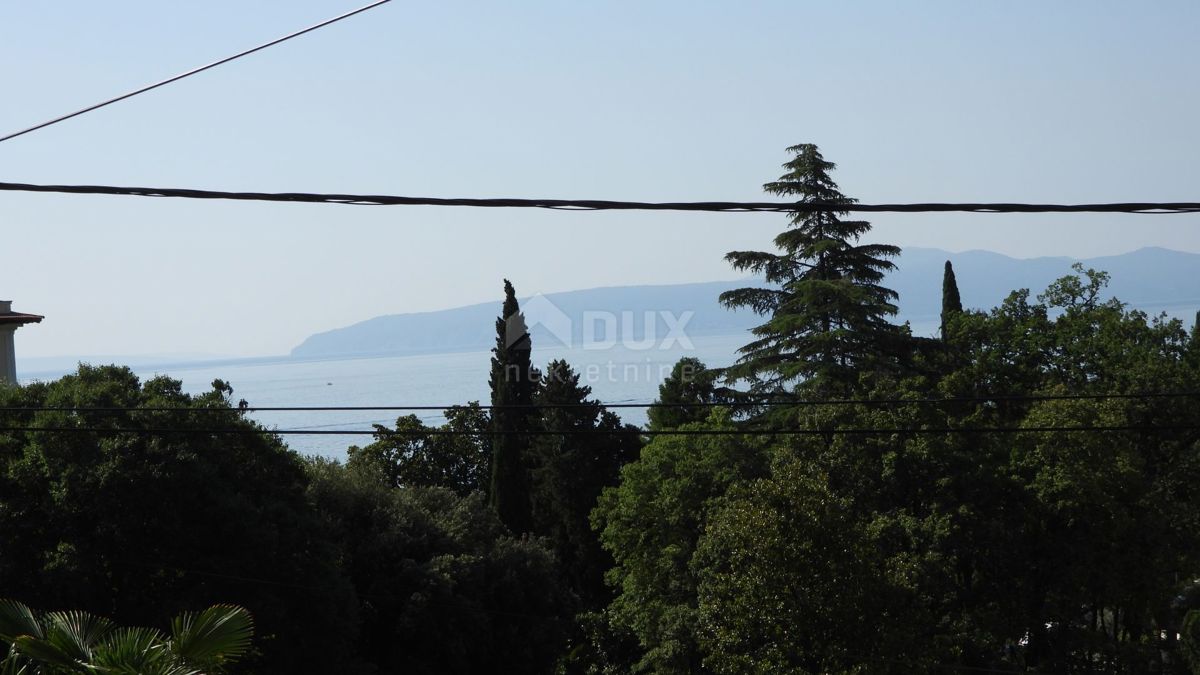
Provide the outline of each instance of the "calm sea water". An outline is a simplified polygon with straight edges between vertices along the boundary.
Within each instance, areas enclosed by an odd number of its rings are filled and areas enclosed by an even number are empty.
[[[489,352],[472,352],[395,357],[308,361],[285,360],[212,364],[185,364],[157,369],[133,369],[143,378],[164,374],[181,381],[186,392],[197,393],[209,390],[214,379],[223,379],[234,388],[233,400],[245,399],[253,407],[455,405],[475,400],[488,402]],[[731,364],[736,356],[736,350],[746,342],[745,335],[692,337],[690,349],[675,345],[670,348],[637,350],[619,346],[601,350],[554,348],[534,349],[534,364],[543,368],[551,359],[566,359],[593,390],[593,396],[603,402],[644,403],[656,399],[659,385],[680,357],[695,356],[714,368]],[[267,427],[282,429],[370,430],[373,423],[391,425],[403,411],[268,412],[255,412],[252,416]],[[301,453],[341,458],[350,445],[370,443],[371,436],[315,436],[289,435],[284,437],[289,446]],[[625,421],[640,425],[646,422],[645,409],[621,409],[617,411]],[[444,420],[436,411],[413,411],[431,425]]]
[[[181,381],[188,394],[209,391],[213,380],[220,377],[234,388],[233,400],[245,399],[252,407],[345,406],[437,406],[442,408],[471,401],[488,402],[489,351],[391,357],[319,360],[249,359],[230,362],[198,362],[155,367],[132,367],[142,379],[164,374]],[[748,334],[690,337],[690,345],[674,343],[668,348],[633,349],[619,345],[606,349],[554,347],[533,350],[534,364],[542,368],[552,359],[566,359],[593,390],[593,397],[607,403],[649,403],[657,398],[659,385],[680,357],[695,356],[712,368],[730,365],[735,360],[737,349],[749,340]],[[391,425],[408,411],[332,411],[276,412],[253,412],[252,417],[269,428],[304,430],[371,430],[371,424]],[[349,446],[371,442],[370,434],[317,436],[285,435],[287,445],[301,453],[341,458]],[[626,422],[641,425],[647,421],[645,409],[627,408],[615,410]],[[935,318],[911,322],[913,334],[931,336],[938,330]],[[1167,313],[1190,325],[1196,309],[1169,307]],[[23,381],[55,379],[66,372],[48,370],[23,377]],[[430,425],[444,421],[439,411],[412,411]]]

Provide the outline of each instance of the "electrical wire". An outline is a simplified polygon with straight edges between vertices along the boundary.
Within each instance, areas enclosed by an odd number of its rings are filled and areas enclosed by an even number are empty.
[[[91,433],[153,435],[189,434],[226,435],[264,434],[268,435],[393,436],[448,436],[452,437],[535,436],[611,436],[626,434],[651,437],[662,436],[811,436],[834,435],[906,435],[996,433],[1122,432],[1200,431],[1200,425],[1127,425],[1091,426],[988,427],[839,428],[823,429],[675,429],[650,430],[636,429],[538,429],[519,431],[507,430],[405,429],[364,430],[296,429],[271,429],[259,426],[195,428],[171,427],[161,428],[85,427],[33,425],[0,427],[0,432],[40,433]]]
[[[482,405],[448,404],[444,405],[330,406],[248,406],[243,408],[137,407],[122,406],[104,407],[69,406],[0,406],[0,412],[70,412],[93,413],[144,412],[195,412],[210,413],[269,412],[342,412],[365,411],[443,411],[452,409],[505,410],[580,409],[600,407],[609,409],[696,408],[795,407],[863,405],[872,406],[980,403],[993,402],[1037,402],[1067,400],[1116,400],[1200,398],[1200,391],[1181,391],[1177,392],[1149,392],[1070,394],[1020,394],[985,396],[903,398],[780,399],[733,402],[716,402],[712,401],[681,403],[650,402],[646,403],[621,402],[553,403]]]
[[[814,201],[788,202],[742,202],[720,201],[686,202],[649,202],[579,199],[467,198],[446,198],[351,194],[235,192],[193,189],[107,186],[99,185],[46,185],[0,182],[0,191],[223,200],[389,206],[444,206],[495,208],[528,208],[587,211],[632,210],[711,212],[834,213],[869,212],[920,213],[939,212],[1002,213],[1100,213],[1167,214],[1200,213],[1200,202],[1140,202],[1073,204],[983,203],[936,203],[868,204]]]
[[[239,53],[193,69],[172,77],[56,118],[49,120],[16,132],[0,137],[0,143],[59,123],[186,78],[292,39],[358,14],[391,1],[392,0],[379,0],[368,5],[287,35]]]

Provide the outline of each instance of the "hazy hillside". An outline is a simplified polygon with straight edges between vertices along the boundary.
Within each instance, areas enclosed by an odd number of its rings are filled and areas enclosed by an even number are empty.
[[[649,334],[665,337],[669,332],[668,320],[660,314],[665,311],[672,321],[684,322],[684,312],[694,313],[684,324],[688,335],[725,334],[755,326],[755,316],[745,312],[730,312],[720,307],[716,298],[722,291],[740,286],[746,282],[711,282],[675,285],[611,287],[547,294],[540,299],[522,298],[521,302],[535,344],[558,339],[547,326],[554,326],[552,313],[556,309],[568,317],[571,344],[581,343],[588,312],[612,313],[620,333],[622,322],[627,326],[630,339],[643,339],[647,334],[646,312],[650,312],[655,320]],[[381,316],[347,327],[311,336],[291,352],[300,357],[364,354],[437,352],[485,349],[491,347],[495,339],[495,323],[501,303],[494,302],[432,312]]]
[[[684,325],[687,335],[728,334],[746,330],[759,322],[752,313],[725,311],[716,301],[722,291],[748,284],[746,280],[672,285],[615,287],[556,293],[522,301],[536,343],[567,342],[565,331],[570,330],[572,345],[581,343],[586,325],[590,334],[604,335],[602,314],[611,314],[612,330],[628,339],[663,338],[670,332],[670,322]],[[901,320],[911,320],[919,331],[928,327],[940,311],[942,269],[947,258],[953,262],[965,307],[991,308],[1015,288],[1030,288],[1035,294],[1055,279],[1069,273],[1073,259],[1062,257],[1017,259],[986,251],[951,253],[936,249],[908,248],[898,262],[899,268],[886,282],[900,294]],[[488,349],[494,341],[494,322],[501,306],[499,298],[494,302],[432,312],[382,316],[312,336],[291,351],[297,357],[450,352]],[[1152,314],[1163,310],[1188,319],[1200,302],[1200,255],[1157,248],[1145,248],[1127,254],[1083,260],[1084,265],[1112,273],[1111,294]],[[646,323],[647,311],[655,321]],[[693,312],[685,322],[685,312]]]
[[[905,250],[898,271],[889,278],[889,285],[901,294],[900,305],[902,314],[913,320],[934,317],[940,312],[940,287],[944,262],[950,259],[954,266],[964,305],[973,308],[993,307],[1015,288],[1029,288],[1036,294],[1054,280],[1068,273],[1075,259],[1064,257],[1017,259],[987,251],[951,253],[935,249],[911,248]],[[1136,307],[1156,313],[1161,308],[1200,307],[1200,255],[1157,248],[1144,248],[1127,254],[1079,260],[1086,266],[1109,272],[1112,276],[1109,293]]]

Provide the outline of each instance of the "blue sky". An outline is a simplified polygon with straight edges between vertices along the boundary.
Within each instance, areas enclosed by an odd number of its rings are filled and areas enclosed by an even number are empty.
[[[395,3],[143,96],[0,145],[0,181],[122,184],[230,189],[655,200],[758,199],[793,143],[815,142],[839,168],[835,176],[846,193],[865,201],[1047,201],[1196,200],[1200,172],[1198,3],[1192,2],[521,2]],[[385,313],[428,310],[499,298],[501,277],[511,277],[522,295],[605,285],[698,281],[736,277],[721,259],[728,249],[763,248],[784,224],[782,215],[573,213],[191,202],[124,198],[2,194],[0,198],[0,295],[48,319],[18,334],[21,355],[195,353],[254,355],[285,352],[309,334]],[[359,6],[334,0],[168,2],[115,1],[0,4],[0,133],[15,130],[221,57]],[[1200,252],[1200,216],[879,215],[872,238],[905,246],[993,250],[1017,256],[1114,254],[1150,245]]]

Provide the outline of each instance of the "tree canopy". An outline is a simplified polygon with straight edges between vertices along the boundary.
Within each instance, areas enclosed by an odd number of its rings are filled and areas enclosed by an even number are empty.
[[[491,477],[490,414],[475,401],[463,406],[453,406],[445,411],[446,423],[434,429],[427,426],[414,414],[398,418],[394,428],[376,424],[375,441],[363,447],[353,446],[347,450],[347,464],[356,470],[378,472],[388,484],[394,487],[409,486],[433,486],[446,488],[462,496],[478,491],[487,493]]]
[[[162,376],[141,382],[128,368],[84,366],[57,381],[0,390],[0,406],[20,409],[3,414],[6,428],[47,427],[55,431],[0,431],[0,590],[32,606],[76,608],[131,625],[163,625],[180,611],[233,601],[253,612],[261,631],[259,667],[264,670],[335,666],[348,658],[357,614],[352,590],[336,571],[336,552],[315,534],[318,522],[306,500],[302,459],[228,403],[231,388],[218,380],[210,392],[196,396],[183,393],[180,382]],[[90,411],[96,408],[122,409],[118,412]]]
[[[1200,575],[1200,465],[1200,410],[1189,396],[1139,398],[1136,392],[1189,392],[1200,373],[1190,355],[1191,337],[1178,321],[1150,317],[1103,296],[1107,275],[1080,267],[1033,299],[1020,290],[991,312],[961,311],[948,318],[945,342],[959,357],[946,372],[873,378],[852,390],[854,399],[896,401],[889,405],[797,406],[788,412],[791,428],[814,432],[775,438],[657,437],[623,473],[621,485],[606,492],[594,517],[617,564],[608,577],[619,593],[607,615],[612,624],[637,636],[639,668],[656,673],[709,672],[928,672],[945,668],[1054,672],[1187,672],[1189,613],[1200,607],[1200,595],[1186,591]],[[728,443],[727,454],[709,454]]]
[[[512,537],[479,491],[461,497],[443,487],[394,487],[368,467],[345,466],[326,460],[309,461],[309,497],[323,520],[321,530],[333,540],[340,555],[340,565],[362,602],[361,634],[355,650],[358,658],[382,672],[431,673],[476,673],[502,662],[521,672],[548,672],[562,650],[575,604],[574,596],[559,576],[552,550],[543,541]]]
[[[671,373],[659,386],[658,407],[652,407],[648,410],[649,426],[650,430],[661,430],[675,428],[687,423],[703,421],[710,412],[709,404],[717,402],[718,396],[716,385],[717,372],[708,368],[701,360],[695,357],[682,357],[673,367]]]

